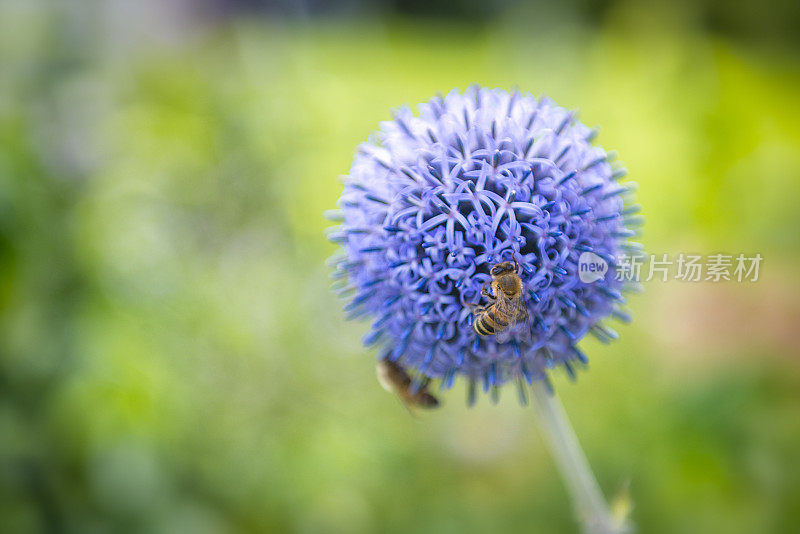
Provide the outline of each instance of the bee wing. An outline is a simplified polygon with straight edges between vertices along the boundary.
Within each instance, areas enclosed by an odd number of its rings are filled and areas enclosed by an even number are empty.
[[[495,312],[496,314],[508,319],[508,323],[506,327],[495,333],[495,338],[498,343],[505,343],[510,340],[514,332],[518,314],[515,308],[515,302],[502,294],[500,291],[495,304]]]
[[[500,331],[495,333],[495,338],[498,343],[505,343],[510,340],[513,332],[513,325],[509,325],[508,327]]]
[[[520,325],[518,329],[518,338],[522,341],[529,341],[532,336],[532,326],[529,313],[528,314],[527,306],[524,300],[520,299],[518,302],[517,321]]]
[[[523,299],[505,299],[501,302],[497,303],[502,305],[504,313],[510,320],[507,327],[495,335],[497,342],[504,343],[508,341],[514,336],[522,341],[526,341],[530,339],[531,329],[527,307]]]

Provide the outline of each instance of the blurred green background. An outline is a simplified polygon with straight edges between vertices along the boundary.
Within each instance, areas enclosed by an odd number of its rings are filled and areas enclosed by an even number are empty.
[[[764,258],[758,283],[652,283],[630,302],[637,315],[615,344],[582,343],[592,362],[574,385],[558,372],[554,381],[607,496],[630,484],[634,521],[642,533],[795,532],[800,521],[800,214],[800,68],[797,3],[648,2],[575,0],[560,3],[353,1],[334,6],[319,2],[197,1],[16,1],[0,2],[0,531],[12,532],[576,532],[567,495],[528,410],[506,391],[497,407],[484,400],[468,411],[461,385],[446,395],[444,408],[414,419],[375,381],[373,355],[359,345],[367,325],[347,322],[328,286],[323,211],[334,206],[355,148],[394,107],[474,83],[548,94],[565,107],[580,108],[583,122],[602,126],[598,143],[617,150],[637,183],[647,222],[643,242],[651,253],[760,253]]]

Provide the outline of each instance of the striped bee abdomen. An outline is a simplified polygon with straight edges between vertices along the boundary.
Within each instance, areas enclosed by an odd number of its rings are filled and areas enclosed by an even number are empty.
[[[486,336],[490,335],[494,333],[494,328],[486,321],[484,316],[479,316],[474,323],[474,328],[477,333],[482,336]]]
[[[486,336],[491,335],[503,329],[508,325],[508,321],[499,317],[494,310],[494,306],[490,306],[489,308],[478,314],[474,322],[474,328],[477,333],[482,336]]]

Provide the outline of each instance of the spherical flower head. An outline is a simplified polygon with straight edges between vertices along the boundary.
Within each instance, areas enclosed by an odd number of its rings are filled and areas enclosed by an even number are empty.
[[[617,335],[599,322],[613,314],[623,319],[623,283],[615,273],[615,261],[633,232],[627,228],[631,187],[617,183],[625,171],[613,168],[608,152],[590,144],[595,132],[576,120],[575,114],[546,98],[536,99],[529,94],[472,87],[464,93],[454,91],[420,105],[417,117],[407,108],[401,108],[358,151],[344,185],[338,211],[331,215],[343,223],[328,235],[344,248],[333,260],[335,278],[342,279],[351,296],[346,309],[352,317],[366,316],[374,321],[364,343],[379,345],[378,356],[398,362],[421,378],[439,378],[449,388],[458,374],[468,378],[473,392],[477,382],[487,391],[513,379],[520,384],[547,378],[548,369],[563,365],[572,376],[574,364],[587,361],[575,344],[590,331],[606,342]],[[524,288],[523,297],[529,320],[502,343],[494,336],[479,336],[473,327],[476,306],[489,304],[480,291],[491,280],[490,269],[499,262],[517,260]]]

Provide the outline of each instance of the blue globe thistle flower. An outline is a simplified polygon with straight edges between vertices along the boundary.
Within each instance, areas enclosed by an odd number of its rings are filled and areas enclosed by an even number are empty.
[[[393,120],[381,123],[379,131],[360,147],[345,181],[338,209],[327,216],[342,223],[328,235],[344,249],[331,259],[340,292],[351,295],[345,309],[350,317],[370,317],[373,323],[363,342],[379,346],[378,358],[394,361],[415,372],[416,380],[441,379],[442,386],[449,389],[459,374],[469,379],[470,402],[478,384],[496,394],[498,386],[516,379],[524,402],[526,381],[547,380],[548,369],[562,365],[572,377],[574,364],[586,364],[587,358],[576,345],[589,331],[605,342],[618,336],[600,321],[612,314],[625,321],[623,286],[614,273],[614,260],[625,247],[637,247],[624,241],[636,233],[627,227],[637,207],[628,205],[632,185],[619,185],[625,169],[614,169],[608,152],[590,143],[596,133],[575,119],[575,115],[546,98],[536,99],[529,94],[472,87],[462,94],[454,90],[420,105],[418,117],[407,107],[397,110]],[[481,292],[493,264],[518,259],[530,324],[530,335],[515,335],[505,343],[478,335],[472,326],[474,308],[481,303]],[[587,253],[611,266],[597,280],[581,281],[579,259]]]

